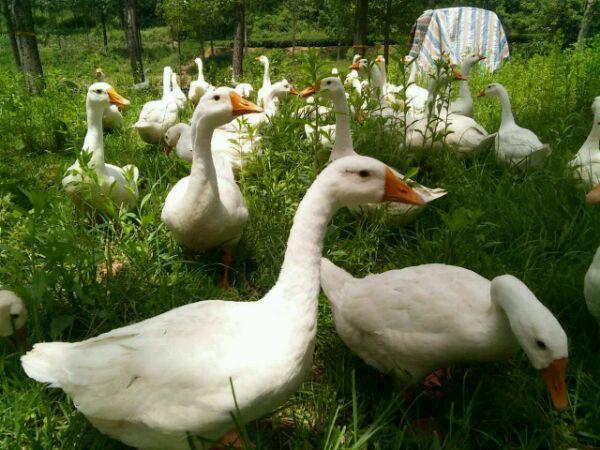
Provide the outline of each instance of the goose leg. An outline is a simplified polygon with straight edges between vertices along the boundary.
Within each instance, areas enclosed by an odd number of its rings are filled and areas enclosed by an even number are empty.
[[[224,251],[223,260],[223,267],[224,265],[223,273],[221,281],[221,287],[224,288],[228,288],[229,286],[229,267],[231,263],[232,259],[232,249],[227,247]]]
[[[237,430],[232,430],[223,437],[216,446],[214,446],[209,450],[216,450],[237,449],[242,449],[243,445],[241,437]]]
[[[423,380],[422,384],[426,391],[436,397],[440,397],[444,396],[437,390],[441,390],[443,387],[443,381],[452,379],[451,368],[442,368],[436,370],[430,374]]]

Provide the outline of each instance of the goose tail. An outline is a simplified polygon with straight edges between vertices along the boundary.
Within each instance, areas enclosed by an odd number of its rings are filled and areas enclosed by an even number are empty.
[[[73,344],[62,342],[54,342],[50,343],[39,343],[34,345],[33,349],[21,357],[21,364],[26,374],[31,378],[39,382],[46,383],[53,387],[61,387],[61,380],[66,374],[64,370],[69,348]]]
[[[321,286],[325,294],[331,303],[338,304],[342,301],[346,284],[354,278],[350,274],[330,261],[326,258],[321,258]]]

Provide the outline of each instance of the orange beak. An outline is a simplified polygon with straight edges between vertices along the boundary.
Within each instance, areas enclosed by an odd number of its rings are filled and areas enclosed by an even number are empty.
[[[116,105],[120,108],[121,108],[130,104],[130,101],[118,94],[115,89],[111,87],[107,91],[107,95],[108,93],[110,103]]]
[[[359,62],[356,62],[349,66],[349,69],[358,70],[360,69],[360,65]]]
[[[592,190],[586,195],[586,203],[591,204],[596,204],[600,203],[600,184],[594,186]]]
[[[469,79],[463,75],[462,74],[458,69],[454,68],[453,67],[452,74],[453,78],[456,80],[462,80],[466,81]]]
[[[484,90],[481,90],[477,95],[477,97],[484,97],[486,95]]]
[[[229,94],[232,107],[233,115],[238,116],[246,114],[263,112],[262,108],[251,102],[243,98],[232,90]]]
[[[314,86],[310,86],[306,87],[303,91],[300,92],[300,97],[307,97],[313,95],[318,89],[319,85],[318,81]]]
[[[421,197],[411,188],[404,182],[394,175],[389,166],[386,170],[385,187],[382,201],[387,201],[398,202],[416,205],[422,205],[425,203]]]
[[[566,410],[569,404],[566,380],[566,370],[568,362],[568,358],[562,358],[552,362],[547,368],[542,370],[541,374],[545,381],[550,394],[555,409],[561,412]]]
[[[289,92],[290,94],[298,96],[299,94],[297,90],[296,90],[294,86],[290,87]]]
[[[485,60],[486,58],[487,57],[483,55],[479,55],[479,61]]]
[[[375,60],[375,62],[379,63],[383,61],[384,58],[382,57],[384,56],[378,55]]]
[[[169,156],[173,149],[173,148],[174,147],[170,146],[164,142],[163,141],[162,149],[165,154]]]

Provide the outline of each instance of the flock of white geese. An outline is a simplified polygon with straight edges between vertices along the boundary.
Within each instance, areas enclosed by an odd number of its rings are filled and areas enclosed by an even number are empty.
[[[344,81],[335,72],[299,93],[306,98],[319,93],[331,106],[309,103],[302,113],[309,119],[333,114],[331,161],[316,178],[297,208],[278,280],[262,299],[252,302],[213,300],[192,303],[81,342],[38,343],[20,359],[27,376],[65,391],[88,420],[103,433],[143,450],[188,449],[188,440],[199,438],[196,448],[217,448],[219,443],[240,444],[232,417],[238,407],[245,421],[255,420],[282,405],[310,373],[317,329],[317,302],[321,287],[331,304],[337,331],[342,340],[367,363],[399,379],[424,380],[433,370],[459,362],[501,360],[522,349],[546,382],[555,409],[568,408],[566,373],[568,354],[566,333],[553,315],[520,280],[508,274],[489,280],[468,269],[442,264],[424,264],[357,279],[322,256],[324,235],[329,221],[340,207],[376,207],[384,201],[394,205],[387,212],[409,221],[424,206],[447,192],[404,180],[396,170],[375,159],[357,154],[353,146],[347,89],[375,99],[379,106],[370,113],[405,122],[411,147],[433,148],[443,144],[462,158],[487,146],[494,148],[499,162],[522,168],[539,165],[551,150],[531,131],[516,125],[506,88],[496,82],[485,86],[480,95],[498,97],[502,106],[501,128],[491,135],[472,119],[473,107],[467,74],[484,57],[475,54],[465,56],[460,72],[454,70],[447,80],[434,79],[427,90],[417,85],[417,64],[411,64],[406,87],[387,83],[384,58],[378,56],[371,65],[357,54]],[[203,77],[202,59],[196,59],[199,78],[191,83],[187,97],[169,66],[164,69],[162,98],[145,104],[134,127],[145,142],[176,149],[177,156],[191,163],[190,175],[176,182],[166,197],[161,218],[175,240],[194,252],[223,247],[225,269],[250,215],[235,177],[244,156],[260,143],[260,126],[269,122],[287,96],[299,94],[286,79],[271,84],[268,58],[256,58],[265,68],[256,104],[248,100],[254,89],[246,82],[233,88],[211,86]],[[135,166],[118,167],[105,162],[103,129],[123,125],[122,109],[130,103],[109,84],[100,80],[89,87],[86,100],[87,131],[80,158],[68,169],[62,185],[80,208],[102,210],[108,202],[127,209],[137,205],[139,172]],[[593,101],[593,130],[571,163],[574,175],[591,188],[587,201],[600,200],[600,99]],[[23,333],[27,312],[22,300],[9,290],[0,291],[0,336]],[[585,296],[592,314],[600,320],[600,251],[585,277]],[[458,97],[444,107],[435,103],[436,89],[455,80],[460,84]],[[436,126],[449,128],[445,141],[432,141],[426,129],[432,112],[443,119]],[[190,102],[195,109],[190,123],[178,123],[179,112]]]

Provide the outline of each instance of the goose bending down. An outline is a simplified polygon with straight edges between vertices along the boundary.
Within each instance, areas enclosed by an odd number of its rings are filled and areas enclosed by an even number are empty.
[[[68,168],[62,182],[66,192],[75,202],[79,206],[85,208],[89,207],[108,213],[112,210],[112,204],[119,208],[130,209],[136,205],[138,198],[138,191],[137,182],[139,175],[137,167],[130,165],[119,167],[105,163],[102,124],[103,112],[112,104],[123,106],[130,102],[118,94],[108,83],[98,82],[90,86],[86,97],[87,131],[84,141],[81,158]],[[80,161],[87,161],[87,168],[82,168]],[[90,179],[90,171],[94,171],[95,175]]]
[[[183,123],[178,123],[167,130],[164,137],[165,145],[165,152],[168,156],[175,147],[176,154],[179,158],[192,164],[193,156],[193,148],[191,136],[192,134],[192,130],[190,125]]]
[[[469,117],[473,117],[473,102],[469,87],[469,82],[468,77],[473,67],[481,61],[485,60],[485,56],[473,53],[464,57],[464,58],[461,64],[461,74],[468,79],[466,79],[459,81],[459,95],[450,105],[450,113],[458,114]]]
[[[592,262],[586,273],[584,280],[584,295],[588,309],[591,314],[596,320],[600,327],[600,246],[595,254]]]
[[[137,131],[144,142],[151,144],[160,144],[163,140],[164,134],[169,128],[177,123],[179,110],[175,99],[171,92],[171,81],[172,69],[167,65],[163,71],[163,92],[162,99],[148,102],[143,107],[137,122],[133,126]]]
[[[146,67],[143,72],[143,81],[139,83],[135,83],[132,87],[133,90],[143,90],[148,88],[149,87],[149,83],[148,74],[149,71]]]
[[[497,96],[502,106],[502,117],[500,127],[496,135],[495,142],[495,148],[498,162],[522,169],[529,167],[536,167],[541,166],[546,158],[551,153],[551,149],[548,144],[543,144],[539,139],[531,130],[520,127],[515,122],[511,107],[509,96],[505,87],[498,83],[493,83],[487,85],[479,94],[480,97],[487,96]]]
[[[323,79],[314,86],[306,88],[300,95],[305,96],[311,95],[316,92],[320,92],[333,103],[335,110],[336,123],[334,142],[330,157],[331,161],[357,155],[354,149],[350,125],[350,114],[343,84],[339,78],[335,77],[329,77]],[[423,209],[426,204],[434,200],[443,196],[447,193],[444,189],[432,189],[415,183],[411,180],[408,180],[411,184],[413,188],[423,200],[422,205],[410,205],[403,203],[395,203],[389,206],[389,211],[398,219],[402,222],[408,222],[416,217]],[[403,178],[403,175],[394,170],[395,177]]]
[[[192,129],[193,157],[191,174],[178,182],[167,195],[161,216],[162,220],[178,242],[189,249],[200,253],[212,248],[224,247],[225,251],[225,269],[222,284],[227,285],[227,268],[231,253],[231,249],[239,241],[248,218],[248,210],[230,167],[227,171],[216,170],[211,149],[211,142],[216,128],[242,114],[261,112],[259,107],[243,99],[230,88],[218,88],[202,98],[195,110],[192,121]]]
[[[28,316],[27,310],[22,300],[13,292],[9,290],[0,289],[0,335],[8,341],[13,347],[17,348],[17,342],[26,343],[25,326]]]
[[[592,107],[593,115],[594,113],[592,128],[586,140],[575,156],[570,162],[570,165],[573,170],[573,175],[584,183],[587,189],[591,189],[587,197],[588,203],[600,203],[600,96],[595,98]]]
[[[111,104],[109,108],[104,111],[102,123],[103,123],[103,131],[110,131],[118,129],[122,127],[124,120],[119,106]],[[103,70],[100,68],[96,68],[96,77],[99,82],[105,82],[105,76]]]
[[[407,371],[413,381],[418,381],[434,370],[457,363],[480,361],[495,361],[510,358],[521,346],[535,369],[541,371],[556,409],[562,411],[568,407],[568,395],[565,377],[568,357],[567,336],[555,317],[520,280],[510,275],[502,275],[490,281],[474,272],[460,267],[441,264],[428,264],[394,270],[357,279],[323,257],[321,264],[321,285],[331,305],[337,332],[346,345],[370,365],[400,380]]]
[[[175,100],[176,103],[179,110],[184,110],[186,106],[187,102],[187,98],[185,94],[179,86],[177,78],[177,74],[173,73],[171,75],[171,85],[172,87],[171,94]]]
[[[237,410],[246,422],[257,419],[283,404],[298,388],[311,371],[316,334],[320,260],[327,224],[339,207],[384,201],[420,202],[418,195],[393,175],[384,164],[371,158],[356,156],[334,162],[320,173],[299,204],[290,233],[282,266],[276,283],[264,297],[254,302],[211,300],[188,304],[141,322],[117,329],[85,341],[72,343],[61,342],[39,343],[20,360],[28,377],[65,391],[79,410],[102,432],[131,446],[145,450],[189,450],[191,440],[197,450],[210,447],[236,427],[235,420]]]
[[[188,99],[194,107],[198,103],[200,99],[211,87],[210,83],[205,80],[203,73],[203,63],[202,59],[198,57],[194,60],[197,66],[198,70],[198,75],[197,80],[191,81],[188,94]]]
[[[264,67],[263,80],[261,87],[257,93],[257,103],[261,108],[266,108],[265,100],[271,86],[270,73],[270,63],[268,57],[264,55],[259,55],[261,56],[255,58],[255,60],[261,63]]]
[[[247,83],[241,83],[235,82],[234,85],[234,89],[238,95],[239,95],[244,98],[249,99],[254,91],[254,89],[251,84]]]

